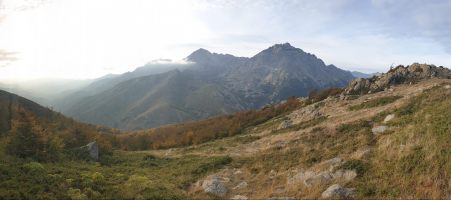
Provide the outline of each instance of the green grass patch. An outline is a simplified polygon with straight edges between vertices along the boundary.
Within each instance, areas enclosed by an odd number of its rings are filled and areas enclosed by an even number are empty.
[[[89,162],[85,161],[69,161],[50,163],[29,162],[22,160],[0,164],[0,199],[136,199],[189,199],[186,189],[197,180],[232,162],[232,158],[225,156],[208,157],[194,156],[188,156],[177,158],[164,158],[151,155],[147,153],[134,152],[115,152],[106,163]]]
[[[385,105],[392,103],[401,98],[403,97],[401,96],[385,96],[387,97],[382,97],[365,102],[357,105],[350,106],[349,109],[349,110],[353,111],[370,108],[377,107]]]
[[[358,176],[362,176],[368,169],[369,168],[369,164],[361,160],[348,160],[340,167],[343,169],[350,170],[354,170],[356,171]]]

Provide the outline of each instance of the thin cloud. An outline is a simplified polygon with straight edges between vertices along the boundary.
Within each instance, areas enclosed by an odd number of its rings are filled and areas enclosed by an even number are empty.
[[[10,52],[3,50],[0,49],[0,61],[14,61],[18,59],[14,56],[18,53],[14,52]]]
[[[16,59],[18,58],[14,56],[18,53],[12,52],[10,52],[3,50],[0,49],[0,68],[2,68],[6,67],[14,61],[18,60]]]

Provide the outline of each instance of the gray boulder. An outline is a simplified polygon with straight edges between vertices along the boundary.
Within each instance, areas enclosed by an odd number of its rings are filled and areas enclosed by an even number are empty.
[[[82,157],[89,157],[89,158],[97,161],[99,158],[99,149],[97,144],[96,141],[93,141],[84,146],[80,147],[79,150],[77,150],[79,154],[81,154]]]
[[[221,197],[225,197],[227,193],[227,189],[222,182],[220,177],[216,176],[212,176],[210,179],[203,181],[202,186],[204,192],[217,196]]]
[[[336,198],[343,199],[352,199],[354,196],[354,189],[352,188],[344,188],[337,184],[333,184],[335,185],[332,185],[328,188],[322,193],[321,197],[327,199],[333,198],[336,199]]]
[[[248,186],[248,183],[245,181],[240,182],[237,186],[236,186],[232,189],[239,189],[244,188]]]
[[[386,131],[388,128],[387,126],[377,126],[372,128],[372,133],[376,135],[378,135]]]
[[[394,120],[395,114],[390,114],[386,116],[383,122],[386,123],[392,120],[393,118]]]
[[[250,199],[246,196],[240,195],[236,195],[231,198],[233,200],[246,200]]]

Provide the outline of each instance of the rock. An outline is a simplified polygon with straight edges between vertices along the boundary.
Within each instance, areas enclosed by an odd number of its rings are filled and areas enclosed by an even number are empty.
[[[294,111],[290,114],[287,116],[291,119],[292,123],[292,124],[296,124],[306,121],[318,118],[322,116],[322,113],[320,112],[318,107],[315,107],[315,104],[311,104],[311,105],[306,106]]]
[[[331,165],[332,166],[337,166],[341,164],[342,164],[342,159],[338,157],[336,157],[325,161],[324,162]]]
[[[353,198],[354,194],[354,189],[352,188],[344,188],[337,184],[333,184],[335,185],[332,185],[323,192],[321,196],[323,198],[329,199],[330,198],[349,199]]]
[[[400,65],[390,70],[386,73],[380,75],[365,79],[361,78],[353,80],[345,89],[343,93],[345,95],[357,95],[377,92],[382,91],[389,87],[393,85],[407,83],[411,83],[426,79],[435,78],[451,79],[451,70],[443,67],[437,67],[433,65],[421,64],[415,63],[405,67]]]
[[[99,157],[99,149],[97,144],[95,140],[94,142],[91,142],[86,145],[79,148],[81,156],[86,157],[88,157],[92,159],[97,161]]]
[[[446,89],[451,89],[451,85],[447,85],[443,87]]]
[[[244,188],[248,186],[248,183],[245,181],[240,182],[237,186],[236,186],[233,188],[234,190]]]
[[[308,187],[314,186],[323,185],[330,183],[333,178],[331,173],[329,172],[319,172],[321,173],[317,174],[314,176],[304,180],[304,185]]]
[[[290,120],[285,120],[281,122],[278,128],[279,129],[284,129],[288,128],[292,126],[292,121]]]
[[[204,192],[212,194],[216,196],[223,197],[227,194],[227,189],[222,182],[220,177],[216,176],[212,176],[210,179],[203,181],[202,186],[202,187],[204,190]]]
[[[332,174],[332,177],[335,179],[344,179],[346,181],[350,181],[354,179],[357,175],[357,172],[354,170],[338,170]]]
[[[275,170],[271,170],[269,173],[269,177],[272,178],[274,178],[276,175],[277,174]]]
[[[171,155],[173,149],[169,149],[165,152],[164,156],[168,156]]]
[[[371,151],[368,147],[367,149],[365,149],[359,150],[352,154],[354,155],[350,156],[354,159],[368,159],[369,156]]]
[[[248,197],[246,196],[240,195],[236,195],[231,198],[233,200],[248,200]]]
[[[306,172],[301,172],[297,173],[293,176],[288,178],[289,185],[290,184],[296,184],[298,182],[302,182],[315,176],[316,176],[316,173],[312,171],[304,171]]]
[[[233,172],[234,175],[238,175],[244,173],[240,170],[238,169]]]
[[[272,197],[268,198],[268,200],[294,200],[297,198],[293,197]]]
[[[388,128],[387,126],[377,126],[372,128],[372,133],[376,135],[380,134],[386,131]]]
[[[394,120],[395,115],[394,114],[390,114],[386,116],[383,122],[386,123],[392,120],[393,118]]]

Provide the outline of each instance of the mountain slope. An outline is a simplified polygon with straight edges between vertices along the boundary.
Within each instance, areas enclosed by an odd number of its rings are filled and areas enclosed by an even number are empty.
[[[91,122],[101,124],[108,124],[126,129],[133,129],[146,128],[146,125],[157,125],[177,121],[177,122],[209,117],[211,114],[217,115],[239,110],[244,108],[239,107],[240,103],[231,98],[226,89],[222,88],[218,85],[208,83],[196,78],[196,75],[187,72],[183,73],[177,70],[165,73],[134,79],[120,83],[113,88],[91,97],[88,97],[79,104],[82,107],[74,107],[73,112],[82,119]]]
[[[309,104],[310,99],[298,99],[302,106],[258,124],[249,126],[238,135],[191,146],[166,150],[153,150],[148,152],[165,158],[194,156],[231,156],[233,161],[230,165],[192,184],[186,192],[193,198],[201,199],[230,198],[269,199],[267,198],[306,199],[330,198],[337,199],[363,198],[376,199],[401,198],[449,199],[451,195],[450,190],[451,158],[449,148],[451,141],[451,70],[430,65],[414,64],[406,67],[399,66],[375,78],[361,79],[346,86],[341,94],[326,96],[321,100]],[[193,134],[173,134],[175,138],[159,136],[157,129],[135,138],[144,141],[148,137],[154,138],[153,147],[176,140],[183,141],[183,136],[197,141],[197,128],[191,124]],[[184,129],[184,124],[169,131],[170,135],[178,129]],[[355,87],[356,83],[370,83],[363,87]],[[371,88],[375,89],[370,93],[359,93]],[[184,133],[190,133],[189,127],[185,127]],[[224,130],[230,129],[225,125]],[[203,123],[198,122],[201,128]]]
[[[323,61],[311,54],[306,53],[286,43],[272,46],[251,58],[237,57],[227,54],[220,54],[212,53],[204,49],[200,49],[189,55],[186,59],[191,65],[184,69],[157,74],[131,78],[126,74],[114,78],[118,83],[110,83],[109,88],[78,100],[71,106],[63,110],[63,113],[85,122],[102,124],[128,130],[148,128],[166,124],[177,123],[200,119],[241,110],[258,108],[267,104],[276,103],[284,100],[291,96],[306,96],[311,90],[329,87],[338,87],[346,85],[353,77],[349,72],[339,69],[332,65],[325,65]],[[91,85],[100,84],[95,82]]]
[[[66,150],[85,145],[89,142],[96,140],[104,153],[111,152],[111,148],[110,135],[118,132],[108,128],[80,123],[64,116],[27,99],[5,91],[0,90],[0,144],[0,155],[6,151],[13,155],[22,158],[29,158],[42,161],[54,161],[59,159],[61,155],[65,153]]]

